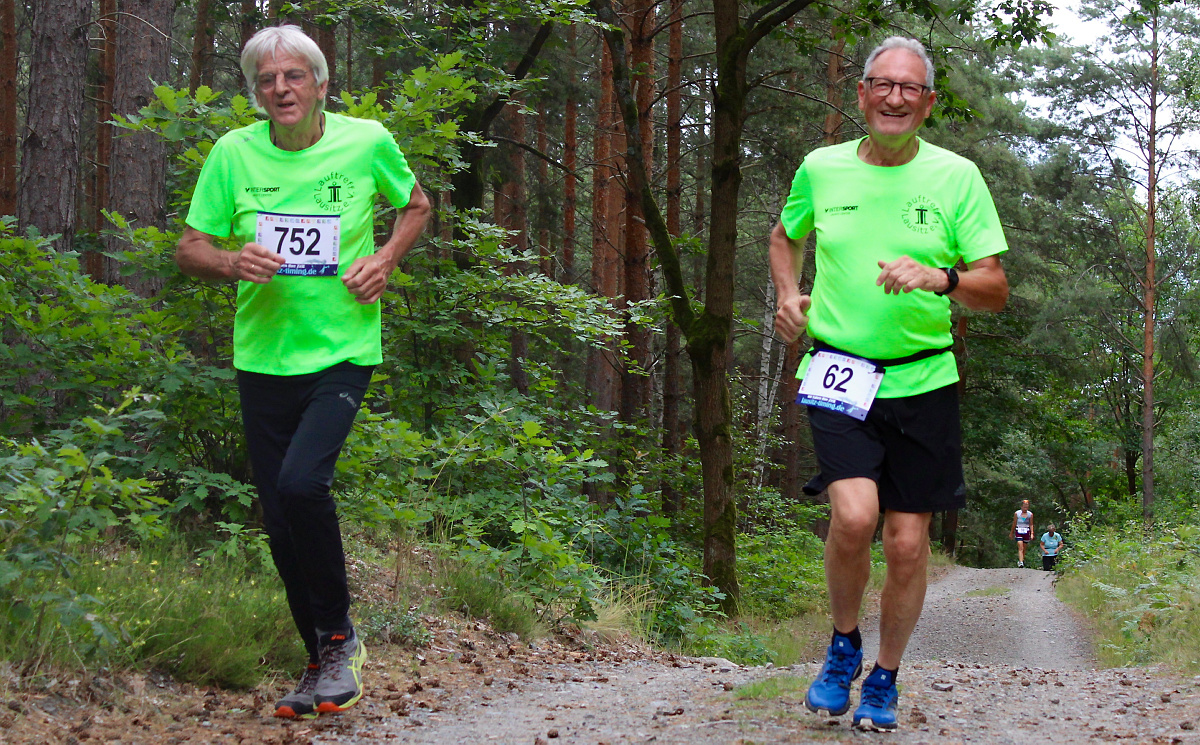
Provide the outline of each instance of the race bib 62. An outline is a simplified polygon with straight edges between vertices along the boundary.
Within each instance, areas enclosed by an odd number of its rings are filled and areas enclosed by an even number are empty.
[[[878,372],[875,363],[862,359],[828,351],[819,351],[815,355],[800,385],[796,404],[819,407],[848,415],[861,421],[865,419],[882,381],[883,372]]]

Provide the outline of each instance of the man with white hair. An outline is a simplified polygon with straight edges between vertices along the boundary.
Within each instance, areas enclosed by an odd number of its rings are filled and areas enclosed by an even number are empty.
[[[233,349],[248,449],[273,559],[285,588],[290,611],[309,655],[309,664],[295,690],[276,704],[275,716],[299,719],[340,712],[357,703],[363,695],[362,668],[367,653],[349,618],[350,599],[338,516],[330,491],[335,465],[377,365],[382,362],[380,301],[392,271],[417,240],[429,219],[430,205],[391,134],[378,123],[324,112],[329,67],[317,44],[294,25],[259,30],[242,51],[241,66],[255,106],[269,118],[222,136],[208,154],[197,184],[175,259],[184,273],[205,279],[238,281]],[[390,238],[377,249],[374,239],[375,195],[382,194],[398,211]],[[233,235],[240,250],[217,249],[215,240]]]
[[[776,332],[789,343],[807,329],[814,343],[801,363],[799,403],[807,406],[820,473],[804,488],[810,495],[828,489],[832,517],[825,548],[825,567],[834,630],[823,668],[806,695],[806,708],[837,717],[849,711],[851,682],[862,672],[863,653],[858,619],[871,564],[870,547],[881,512],[884,516],[883,545],[888,570],[881,598],[880,642],[876,664],[864,682],[852,725],[868,730],[896,729],[897,669],[925,599],[930,513],[965,507],[957,392],[949,298],[972,310],[1002,310],[1009,288],[998,254],[1008,249],[992,199],[976,165],[916,136],[935,103],[934,70],[922,44],[912,39],[891,36],[868,56],[857,94],[868,136],[811,152],[799,168],[768,250],[777,294]],[[800,294],[798,282],[806,236],[816,231],[816,274],[811,296]]]

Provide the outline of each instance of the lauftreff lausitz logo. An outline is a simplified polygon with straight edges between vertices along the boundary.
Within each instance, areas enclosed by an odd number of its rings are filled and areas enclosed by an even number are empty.
[[[942,228],[942,218],[939,207],[927,197],[920,195],[909,200],[904,207],[901,218],[906,227],[919,234],[927,234]]]
[[[341,212],[349,202],[354,199],[356,192],[353,181],[348,177],[338,172],[332,172],[318,181],[313,193],[314,200],[319,208],[327,212]]]

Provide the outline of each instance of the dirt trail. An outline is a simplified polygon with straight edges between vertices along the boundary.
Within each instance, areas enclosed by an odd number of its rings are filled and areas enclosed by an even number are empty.
[[[955,568],[930,585],[925,610],[901,670],[901,731],[885,736],[852,732],[849,715],[831,721],[808,714],[801,703],[805,687],[820,666],[815,661],[782,669],[740,667],[718,659],[598,660],[536,664],[516,678],[496,678],[489,687],[443,694],[436,704],[404,708],[406,716],[374,716],[354,727],[308,730],[312,742],[497,743],[722,743],[858,742],[872,737],[896,744],[971,742],[994,743],[1125,741],[1141,743],[1200,743],[1200,678],[1182,680],[1140,669],[1097,670],[1082,628],[1054,595],[1050,575],[1036,570]],[[877,635],[864,623],[868,659],[874,655]],[[409,694],[393,694],[393,701],[403,701]]]

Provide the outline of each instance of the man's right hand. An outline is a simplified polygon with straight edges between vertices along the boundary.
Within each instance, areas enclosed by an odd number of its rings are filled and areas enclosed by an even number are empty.
[[[779,303],[775,319],[775,331],[786,343],[790,344],[807,328],[808,320],[807,312],[811,305],[811,297],[807,295],[796,295],[783,300]]]
[[[247,242],[235,256],[233,262],[233,278],[260,284],[268,283],[285,261],[282,256],[259,244]]]

